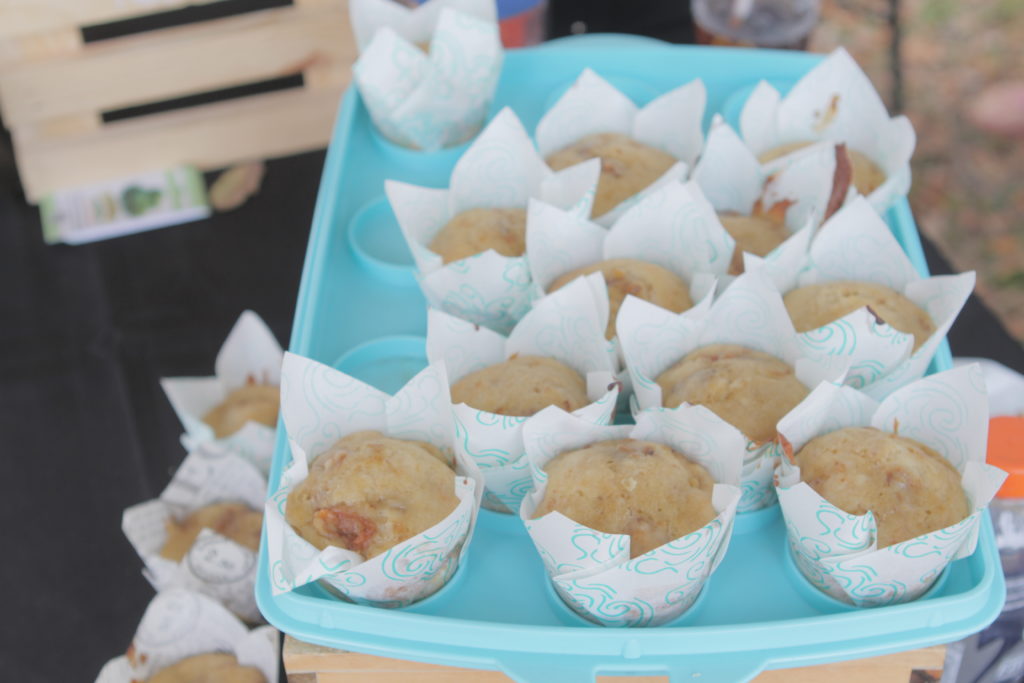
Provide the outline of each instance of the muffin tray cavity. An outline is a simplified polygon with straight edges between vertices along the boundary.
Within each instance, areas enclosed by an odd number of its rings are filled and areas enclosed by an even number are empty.
[[[597,674],[668,675],[671,681],[747,681],[761,671],[876,655],[956,640],[980,629],[996,617],[1003,603],[1004,586],[991,526],[986,516],[975,555],[952,564],[925,597],[908,604],[857,611],[816,592],[794,567],[778,506],[738,516],[728,554],[690,611],[667,625],[644,629],[612,629],[591,625],[562,604],[549,584],[541,562],[518,517],[482,510],[472,545],[454,578],[435,595],[404,610],[387,610],[345,603],[316,584],[273,597],[265,541],[261,551],[256,593],[259,608],[271,624],[300,639],[327,646],[448,665],[501,670],[519,681],[593,681]],[[291,342],[292,351],[332,365],[390,394],[425,365],[426,305],[416,283],[412,262],[382,191],[385,178],[443,188],[464,146],[430,154],[404,149],[385,140],[375,131],[357,93],[351,88],[343,100],[324,168],[299,295]],[[709,91],[705,127],[714,113],[724,113],[731,124],[754,83],[763,78],[784,88],[810,69],[821,57],[797,52],[673,46],[653,40],[614,36],[575,37],[508,53],[491,114],[509,105],[532,133],[543,112],[587,66],[593,69],[640,103],[700,76]],[[918,270],[926,275],[926,264],[913,218],[905,199],[887,214],[886,220]],[[275,491],[290,456],[282,425],[270,475],[270,489]],[[932,372],[952,367],[945,342],[931,365]]]

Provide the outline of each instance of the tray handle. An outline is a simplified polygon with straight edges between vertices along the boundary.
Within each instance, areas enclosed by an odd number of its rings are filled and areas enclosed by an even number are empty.
[[[513,662],[507,661],[501,662],[501,668],[508,676],[518,683],[594,683],[598,675],[614,676],[619,675],[668,676],[670,683],[747,683],[765,668],[763,661],[738,657],[733,653],[728,655],[700,655],[672,657],[657,664],[647,664],[631,665],[627,663],[607,665],[583,658],[573,658],[568,662],[561,658],[553,660],[537,655],[529,655]]]

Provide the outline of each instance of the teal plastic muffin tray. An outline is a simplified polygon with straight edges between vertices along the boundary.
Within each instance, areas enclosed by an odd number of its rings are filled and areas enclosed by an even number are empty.
[[[671,681],[746,682],[760,671],[883,654],[956,640],[984,627],[1000,613],[1005,591],[991,526],[986,517],[976,553],[953,564],[927,596],[908,604],[856,611],[815,591],[796,570],[788,552],[778,506],[739,517],[728,553],[692,610],[674,622],[656,628],[616,629],[591,626],[564,606],[550,587],[541,562],[518,518],[482,510],[469,553],[451,582],[434,596],[403,610],[388,610],[345,603],[314,584],[283,595],[272,596],[266,548],[261,549],[256,598],[269,623],[302,640],[326,646],[447,665],[501,670],[519,681],[591,682],[598,673],[668,675]],[[324,168],[298,300],[290,350],[341,369],[391,393],[424,366],[425,302],[413,278],[412,262],[384,196],[383,181],[388,178],[442,188],[465,146],[429,154],[399,148],[378,136],[357,93],[351,88],[343,100]],[[639,103],[700,76],[708,88],[707,126],[716,111],[733,120],[752,85],[762,77],[785,88],[821,59],[806,53],[682,46],[623,36],[593,36],[567,39],[507,54],[492,113],[510,105],[531,132],[545,109],[586,67],[590,66]],[[910,209],[904,201],[886,216],[889,224],[921,274],[926,274],[926,264]],[[270,489],[275,490],[289,454],[282,426],[270,476]],[[933,362],[932,371],[952,367],[947,344]]]

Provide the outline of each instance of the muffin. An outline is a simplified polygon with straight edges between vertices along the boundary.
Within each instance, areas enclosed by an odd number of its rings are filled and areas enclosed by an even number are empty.
[[[191,656],[161,670],[148,679],[146,683],[266,683],[266,679],[258,668],[240,665],[233,654],[215,652]]]
[[[475,409],[508,416],[531,416],[551,404],[570,412],[589,404],[585,380],[577,371],[552,358],[528,355],[514,355],[505,361],[468,374],[451,386],[452,403],[464,403]]]
[[[928,313],[901,294],[885,286],[873,283],[857,281],[835,281],[806,286],[791,291],[784,296],[784,303],[797,331],[804,332],[817,329],[865,306],[879,319],[899,331],[914,336],[914,352],[935,332],[936,328]]]
[[[537,519],[555,510],[579,524],[610,534],[628,534],[630,538],[630,557],[636,557],[699,529],[717,517],[712,502],[713,480],[706,470],[666,445],[635,439],[620,439],[594,443],[578,449],[561,453],[547,463],[544,469],[548,476],[546,492],[534,514]]]
[[[867,197],[886,181],[886,175],[878,165],[863,153],[844,147],[852,169],[852,180],[858,192]],[[800,142],[793,142],[778,146],[761,154],[758,158],[762,164],[769,162],[811,145],[814,142],[802,141]]]
[[[279,403],[279,388],[273,385],[249,383],[231,392],[224,401],[207,413],[202,420],[212,428],[217,439],[228,437],[242,428],[247,422],[251,421],[275,428],[278,419]]]
[[[546,162],[552,169],[557,171],[596,157],[601,159],[601,171],[592,211],[592,216],[599,217],[615,208],[619,204],[652,184],[678,161],[670,154],[618,133],[598,133],[586,136],[571,145],[553,153],[546,158]]]
[[[429,246],[431,250],[441,256],[445,265],[491,249],[504,256],[511,257],[522,256],[525,251],[526,210],[521,208],[473,208],[456,215],[439,231]]]
[[[930,448],[916,441],[870,427],[847,427],[812,439],[794,456],[803,481],[832,504],[850,514],[863,515],[870,510],[874,515],[878,531],[877,546],[881,548],[950,526],[964,519],[970,512],[970,505],[962,488],[960,474],[947,460]]]
[[[433,445],[423,442],[390,438],[376,431],[363,431],[346,435],[312,462],[308,476],[289,493],[285,518],[301,536],[321,551],[331,545],[354,551],[369,559],[439,523],[457,507],[453,471],[445,462],[442,453]]]
[[[689,294],[688,285],[681,278],[662,266],[634,259],[618,258],[603,261],[571,271],[560,276],[548,287],[548,293],[553,292],[579,277],[601,271],[607,284],[610,309],[609,321],[606,330],[606,339],[612,339],[616,333],[615,323],[619,309],[626,295],[631,294],[676,313],[689,309],[693,304]]]
[[[170,518],[166,523],[167,538],[160,552],[161,556],[179,563],[188,552],[203,528],[207,528],[253,551],[257,551],[259,546],[263,517],[262,512],[256,511],[241,503],[231,502],[223,502],[205,506],[193,512],[181,522]]]
[[[764,215],[745,215],[733,212],[723,212],[718,215],[720,222],[736,243],[729,269],[729,274],[738,275],[744,272],[743,253],[747,252],[760,256],[765,256],[787,239],[790,234],[784,222],[775,220],[771,217]]]
[[[775,439],[777,422],[804,399],[810,391],[796,377],[792,367],[772,355],[737,345],[713,344],[691,352],[660,375],[656,380],[662,391],[663,406],[674,408],[685,402],[705,406],[724,420],[737,428],[751,441],[760,444]]]

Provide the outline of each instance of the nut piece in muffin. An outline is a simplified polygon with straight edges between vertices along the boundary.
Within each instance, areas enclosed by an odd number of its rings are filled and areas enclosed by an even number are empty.
[[[491,249],[504,256],[511,257],[523,256],[525,249],[526,210],[522,208],[474,208],[459,213],[450,220],[437,234],[429,245],[430,249],[442,257],[445,264],[460,260]]]
[[[570,412],[589,404],[585,379],[572,368],[554,359],[537,356],[516,354],[505,361],[468,374],[451,386],[452,403],[464,403],[475,409],[508,416],[531,416],[551,404]]]
[[[880,167],[866,155],[856,150],[845,148],[845,152],[852,168],[852,181],[858,192],[864,196],[868,196],[885,182],[886,176]],[[762,164],[767,163],[814,144],[809,141],[800,141],[780,145],[761,154],[758,159]]]
[[[556,510],[579,524],[610,534],[628,534],[630,538],[630,557],[637,557],[701,528],[716,517],[711,499],[714,482],[705,469],[664,444],[634,439],[620,439],[594,443],[575,450],[563,452],[548,462],[544,469],[549,476],[544,497],[533,514],[536,519]]]
[[[148,679],[146,683],[267,683],[260,670],[254,667],[240,665],[233,654],[215,652],[191,656],[162,669]]]
[[[750,440],[756,443],[765,443],[775,438],[777,422],[804,399],[810,391],[796,377],[792,367],[772,355],[737,345],[725,344],[712,344],[691,352],[660,375],[656,380],[662,390],[662,402],[665,407],[674,408],[685,402],[705,406],[724,420],[737,428]]]
[[[598,133],[586,136],[566,147],[553,153],[546,158],[546,162],[552,169],[557,171],[596,157],[601,158],[601,171],[592,211],[593,217],[600,217],[653,183],[678,161],[674,157],[663,151],[640,142],[620,133]]]
[[[914,440],[869,427],[847,427],[812,439],[794,456],[803,481],[832,504],[850,514],[862,515],[872,511],[878,530],[877,546],[881,548],[939,530],[963,520],[970,512],[970,506],[961,484],[961,475],[949,462],[932,449]]]
[[[215,407],[201,419],[214,430],[216,438],[225,438],[240,430],[247,422],[251,421],[275,428],[278,419],[279,403],[279,387],[272,385],[250,382],[231,392],[224,401]]]
[[[286,519],[301,536],[320,550],[332,545],[354,551],[369,559],[439,523],[458,506],[454,483],[454,472],[444,461],[442,453],[430,443],[390,438],[376,431],[363,431],[346,435],[312,462],[308,476],[291,491],[287,499]]]
[[[207,528],[256,552],[259,546],[263,515],[261,511],[256,511],[241,503],[233,502],[222,502],[205,506],[194,511],[181,522],[170,518],[166,523],[167,537],[159,555],[176,562],[180,562],[188,552],[203,528]]]
[[[629,258],[617,258],[603,261],[573,270],[556,278],[548,288],[548,293],[553,292],[579,277],[601,271],[607,285],[610,309],[609,321],[606,330],[606,339],[612,339],[616,333],[615,323],[619,309],[626,295],[631,294],[676,313],[689,309],[693,305],[687,283],[671,271],[659,265]]]
[[[806,286],[792,290],[784,295],[784,303],[797,331],[801,333],[817,329],[865,306],[879,319],[899,331],[914,336],[914,352],[937,330],[928,313],[901,294],[887,287],[874,283],[858,281],[835,281]]]

